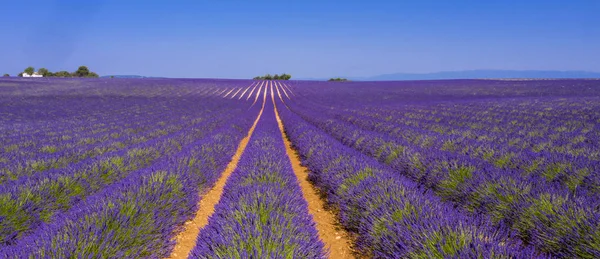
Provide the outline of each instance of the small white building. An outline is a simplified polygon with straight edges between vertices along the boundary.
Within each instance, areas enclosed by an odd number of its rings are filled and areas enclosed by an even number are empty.
[[[34,72],[33,74],[29,74],[24,72],[22,75],[22,77],[43,77],[43,75],[39,74],[40,73]]]

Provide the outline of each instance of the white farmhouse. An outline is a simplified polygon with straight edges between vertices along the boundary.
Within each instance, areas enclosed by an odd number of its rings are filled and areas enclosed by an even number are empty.
[[[32,73],[34,74],[29,74],[24,72],[22,75],[22,77],[43,77],[43,75],[36,72]]]

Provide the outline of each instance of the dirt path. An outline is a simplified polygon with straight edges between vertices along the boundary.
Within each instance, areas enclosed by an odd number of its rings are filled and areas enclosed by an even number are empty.
[[[257,101],[260,95],[261,90],[263,86],[263,85],[262,83],[259,87],[258,91],[257,91],[255,100],[254,101],[251,106],[252,107]],[[266,85],[265,88],[266,90]]]
[[[283,124],[280,118],[275,102],[273,91],[271,91],[271,97],[274,107],[276,119],[286,148],[286,152],[291,162],[293,170],[297,178],[304,197],[308,204],[309,212],[313,217],[321,240],[330,251],[329,258],[334,259],[354,258],[352,251],[350,247],[351,242],[349,241],[347,233],[342,229],[337,227],[337,221],[334,215],[323,208],[325,204],[318,194],[317,190],[313,187],[307,179],[308,175],[308,169],[302,165],[298,157],[292,148],[290,142],[285,135]]]
[[[229,94],[235,90],[235,88],[233,88],[222,97],[225,98],[229,95]]]
[[[217,88],[218,89],[209,88],[211,89],[207,90],[207,95],[215,95],[219,89]]]
[[[243,90],[243,88],[239,88],[230,98],[231,99],[235,98],[236,95],[242,90]]]
[[[282,83],[293,96],[295,96],[295,93],[292,91],[290,86],[284,83]]]
[[[232,159],[217,181],[212,189],[202,196],[195,216],[192,220],[185,223],[184,230],[175,237],[176,244],[171,254],[168,258],[170,259],[181,258],[187,258],[189,253],[196,246],[196,240],[201,229],[208,224],[208,219],[214,212],[215,206],[219,201],[222,195],[225,184],[235,169],[262,115],[266,101],[266,90],[265,92],[262,107],[252,126],[245,137],[241,141]]]
[[[222,95],[226,90],[227,92],[227,89],[224,89],[218,93],[217,96],[218,96]]]
[[[290,99],[289,95],[288,95],[286,90],[284,86],[281,84],[281,88],[287,98]]]
[[[238,99],[239,100],[243,97],[248,90],[250,90],[255,83],[254,81],[253,83],[246,88],[244,92],[242,92]]]
[[[289,110],[289,108],[283,99],[281,95],[280,89],[279,88],[280,84],[276,83],[275,85],[276,91],[277,89],[277,94],[282,103],[285,105],[288,110]]]
[[[256,88],[260,83],[257,83],[252,89],[247,98],[245,99],[248,100],[249,100],[253,93]]]
[[[264,107],[264,102],[266,102],[267,95],[268,91],[267,84],[268,86],[268,82],[265,86],[264,90],[263,101],[263,109]]]

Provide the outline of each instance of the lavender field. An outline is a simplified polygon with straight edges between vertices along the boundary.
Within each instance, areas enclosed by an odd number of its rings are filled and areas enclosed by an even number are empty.
[[[347,82],[199,79],[107,79],[1,78],[0,83],[0,258],[600,258],[600,80],[459,80],[380,82]]]

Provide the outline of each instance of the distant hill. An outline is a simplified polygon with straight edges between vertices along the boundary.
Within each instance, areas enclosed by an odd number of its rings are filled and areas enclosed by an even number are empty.
[[[111,76],[115,78],[161,78],[159,77],[151,77],[147,76],[133,75],[107,75],[105,76],[101,76],[101,78],[110,78]]]
[[[428,80],[451,79],[496,79],[519,78],[542,78],[546,79],[569,78],[600,78],[600,72],[576,71],[563,71],[541,70],[468,70],[466,71],[448,71],[429,73],[402,73],[386,74],[368,77],[343,77],[350,80],[357,81],[383,81],[406,80]],[[316,79],[305,79],[308,80],[328,80],[326,79]]]

